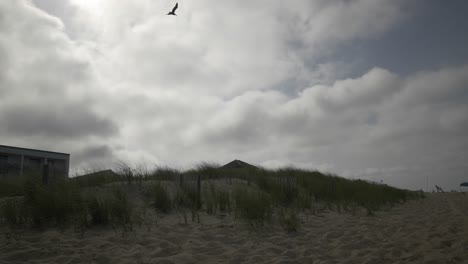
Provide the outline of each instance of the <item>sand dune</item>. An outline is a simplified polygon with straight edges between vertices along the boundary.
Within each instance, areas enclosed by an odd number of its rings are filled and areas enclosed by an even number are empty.
[[[191,223],[187,225],[179,224],[178,218],[174,215],[164,217],[148,231],[144,226],[131,232],[124,233],[108,228],[94,228],[87,231],[83,238],[73,230],[66,230],[62,232],[56,230],[25,232],[15,239],[9,236],[4,229],[0,229],[3,234],[0,238],[0,263],[187,263],[356,263],[468,263],[468,196],[460,193],[448,193],[444,194],[429,194],[426,199],[408,202],[385,212],[379,212],[374,216],[358,216],[328,212],[319,217],[311,215],[302,217],[303,223],[299,232],[290,234],[275,226],[255,231],[227,217],[220,219],[202,215],[201,224]]]

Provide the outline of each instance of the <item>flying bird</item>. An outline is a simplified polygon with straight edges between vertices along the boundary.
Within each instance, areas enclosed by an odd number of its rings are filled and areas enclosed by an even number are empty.
[[[175,11],[177,10],[178,6],[178,2],[177,2],[173,9],[171,9],[173,10],[166,15],[172,15],[176,16]]]

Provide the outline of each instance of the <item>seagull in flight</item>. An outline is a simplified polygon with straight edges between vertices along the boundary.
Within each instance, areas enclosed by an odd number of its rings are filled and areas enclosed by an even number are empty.
[[[178,2],[177,2],[173,9],[171,9],[173,10],[166,15],[172,15],[177,16],[175,13],[175,12],[178,7]]]

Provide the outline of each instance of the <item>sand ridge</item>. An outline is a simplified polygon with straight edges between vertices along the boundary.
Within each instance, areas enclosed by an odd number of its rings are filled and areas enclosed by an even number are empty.
[[[262,230],[254,231],[243,224],[233,221],[230,217],[211,219],[204,214],[201,219],[201,223],[180,224],[176,216],[167,216],[162,219],[148,231],[145,227],[137,228],[133,231],[125,233],[109,228],[93,228],[87,231],[83,237],[72,230],[26,231],[16,240],[5,235],[0,236],[0,263],[169,263],[346,263],[468,263],[468,195],[457,193],[429,194],[426,199],[410,201],[383,212],[377,212],[375,216],[361,216],[331,212],[324,213],[321,217],[310,215],[302,217],[303,223],[299,232],[289,234],[277,226],[267,227]]]

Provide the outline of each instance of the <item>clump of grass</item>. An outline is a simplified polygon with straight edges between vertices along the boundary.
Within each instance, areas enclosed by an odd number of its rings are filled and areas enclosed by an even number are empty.
[[[222,190],[218,190],[216,193],[216,197],[217,205],[221,213],[222,212],[226,212],[230,213],[231,211],[231,202],[230,193],[227,191]]]
[[[27,216],[23,201],[21,199],[11,198],[6,200],[0,206],[0,214],[4,219],[7,225],[11,228],[18,228],[22,227],[26,224],[27,220]]]
[[[204,201],[206,209],[206,212],[209,214],[216,214],[217,209],[216,200],[216,189],[214,184],[210,182],[208,190],[205,194],[204,192]]]
[[[254,177],[255,184],[262,190],[266,192],[270,192],[272,191],[273,181],[271,175],[270,176],[267,170],[262,170],[258,172]]]
[[[125,231],[132,230],[135,216],[126,194],[121,188],[116,188],[110,193],[106,192],[97,194],[90,195],[85,199],[80,188],[81,186],[85,187],[98,185],[107,182],[107,176],[96,175],[99,179],[97,182],[90,178],[77,180],[78,179],[59,179],[52,181],[46,185],[43,184],[39,175],[30,175],[24,179],[20,188],[21,193],[24,197],[9,198],[0,203],[0,221],[14,227],[37,227],[41,228],[54,227],[64,228],[71,224],[83,234],[85,229],[91,225],[107,225],[111,224],[114,227],[121,227]],[[165,210],[170,208],[170,202],[164,206],[165,202],[161,202],[161,192],[157,191],[156,200],[159,208]]]
[[[264,170],[255,177],[255,181],[258,187],[263,191],[270,194],[275,205],[276,206],[291,206],[295,201],[297,197],[298,193],[298,188],[296,184],[293,184],[293,180],[295,180],[295,178],[278,173],[270,172]]]
[[[199,195],[199,194],[196,189],[191,186],[183,186],[179,189],[184,193],[184,206],[199,210],[201,207],[201,201]]]
[[[106,225],[110,223],[110,210],[109,199],[105,197],[96,195],[92,195],[88,200],[87,203],[88,210],[91,217],[91,223],[94,225]]]
[[[111,189],[105,189],[100,193],[89,193],[85,203],[85,207],[81,215],[82,217],[84,213],[84,218],[90,217],[90,224],[95,225],[104,225],[102,226],[110,225],[114,228],[121,228],[124,232],[133,230],[134,220],[139,218],[135,214],[140,212],[134,212],[132,205],[128,199],[127,194],[120,186],[115,186]]]
[[[298,188],[298,192],[295,201],[295,207],[299,208],[297,209],[307,210],[311,210],[313,201],[312,197],[306,190],[302,188]]]
[[[300,226],[300,221],[298,217],[297,211],[293,208],[284,208],[284,207],[279,210],[278,216],[280,225],[285,231],[290,232],[297,232]]]
[[[224,179],[228,184],[232,185],[234,180],[238,180],[247,181],[248,185],[250,185],[255,179],[257,172],[260,169],[252,168],[239,168],[235,169],[223,168],[218,168],[217,170],[216,168],[217,174],[217,178],[220,179]]]
[[[172,203],[171,198],[168,192],[163,185],[159,182],[158,182],[151,187],[150,194],[150,198],[155,209],[163,213],[168,213],[171,211],[172,207]]]
[[[231,200],[229,191],[226,191],[215,187],[214,183],[209,183],[209,187],[204,196],[204,203],[206,207],[206,210],[208,214],[216,214],[218,210],[223,213],[227,212],[230,213],[231,211]]]
[[[128,183],[126,184],[132,184],[135,179],[135,176],[136,170],[131,167],[126,163],[122,161],[121,160],[118,164],[117,174],[125,181]]]
[[[137,164],[135,169],[134,172],[134,177],[136,178],[137,182],[141,188],[141,186],[144,180],[147,180],[149,177],[150,173],[146,164],[144,163],[141,163]]]
[[[58,181],[52,184],[44,185],[39,182],[37,178],[29,178],[24,185],[24,202],[28,215],[31,219],[34,225],[39,227],[51,224],[55,226],[63,226],[71,219],[77,208],[76,204],[82,200],[81,195],[77,186],[68,181]]]
[[[183,192],[184,202],[184,206],[189,208],[192,210],[192,214],[197,213],[201,209],[203,204],[202,197],[202,193],[201,186],[202,176],[195,170],[190,170],[181,174],[182,179],[179,183],[179,192]]]
[[[88,219],[88,205],[86,201],[83,197],[81,197],[75,201],[74,208],[74,214],[72,218],[73,223],[75,232],[79,232],[81,236],[82,237],[83,237],[85,232],[88,227],[89,224]]]
[[[5,180],[0,180],[0,198],[7,197],[18,196],[22,196],[23,194],[23,190],[21,184],[18,180],[13,180],[9,181]]]
[[[114,187],[110,192],[106,191],[103,193],[98,193],[90,194],[86,200],[85,206],[79,215],[82,221],[81,224],[87,226],[87,222],[88,214],[90,217],[90,224],[95,225],[101,225],[105,226],[110,224],[113,228],[119,227],[124,231],[131,231],[133,228],[133,223],[135,218],[133,209],[128,199],[126,192],[120,187]]]
[[[193,218],[193,214],[194,208],[193,210],[194,205],[193,198],[189,198],[189,193],[185,190],[183,188],[179,187],[176,192],[174,198],[173,203],[175,209],[176,209],[178,216],[180,212],[181,213],[184,219],[184,223],[188,225],[187,214],[187,209],[190,209],[192,212],[192,221],[194,220]]]
[[[84,170],[85,175],[79,176],[74,177],[69,179],[69,181],[74,182],[81,188],[88,187],[93,187],[97,186],[101,187],[107,184],[120,181],[122,177],[115,173],[111,170],[95,171],[86,170],[85,172]]]
[[[120,188],[115,188],[112,193],[112,197],[109,202],[110,212],[110,216],[113,225],[121,226],[124,231],[130,231],[133,229],[132,214],[132,208],[128,200],[127,194]]]
[[[148,174],[147,179],[174,181],[175,181],[179,178],[180,174],[181,174],[179,170],[172,168],[163,166],[159,166],[154,169]]]
[[[215,163],[211,163],[205,162],[196,166],[196,169],[193,171],[198,175],[204,175],[202,176],[206,179],[216,179],[220,177],[219,169],[219,165]]]
[[[0,214],[0,218],[4,219],[10,227],[19,228],[32,226],[40,228],[49,227],[56,227],[63,228],[71,223],[80,222],[82,226],[87,220],[87,206],[75,181],[71,181],[66,179],[55,179],[47,185],[43,184],[39,175],[29,174],[18,180],[18,182],[22,182],[21,187],[21,193],[24,197],[8,198],[1,207]]]
[[[237,188],[233,194],[235,202],[236,207],[235,212],[236,218],[244,220],[249,224],[254,227],[259,227],[263,226],[267,223],[270,223],[272,218],[272,212],[273,210],[271,197],[267,194],[263,192],[256,191]]]

